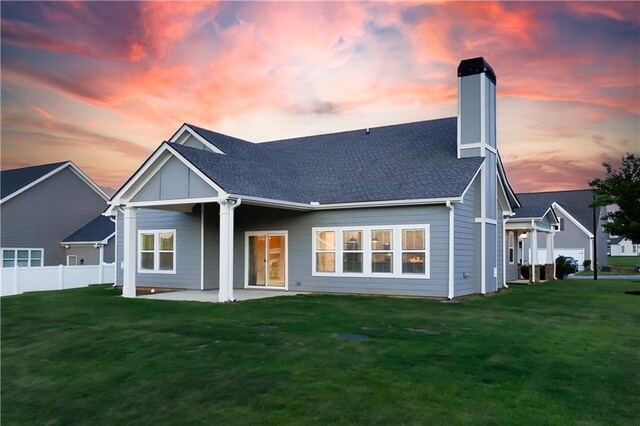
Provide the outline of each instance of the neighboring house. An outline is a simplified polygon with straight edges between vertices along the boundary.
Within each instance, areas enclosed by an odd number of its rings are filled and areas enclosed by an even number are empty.
[[[72,234],[67,237],[60,243],[66,250],[66,265],[96,265],[102,263],[113,263],[115,260],[115,220],[109,217],[99,215],[91,221]]]
[[[105,209],[108,197],[103,190],[75,165],[71,161],[63,162],[2,171],[0,175],[0,216],[0,249],[2,253],[3,267],[33,267],[66,264],[66,250],[60,243],[68,236],[92,220]]]
[[[583,270],[583,260],[593,260],[593,220],[594,210],[589,206],[593,201],[593,192],[588,189],[583,190],[576,190],[517,194],[517,198],[523,206],[552,206],[559,222],[556,226],[554,241],[554,259],[560,255],[573,257],[578,260],[580,270]],[[604,223],[602,219],[606,213],[604,207],[598,207],[596,213],[597,224],[596,229],[597,261],[600,266],[607,265],[607,246],[608,234],[603,231],[602,227]],[[525,255],[525,262],[532,263],[532,248],[531,239],[524,239],[523,244],[523,251]],[[537,242],[538,251],[547,247],[547,239],[539,235]]]
[[[611,237],[610,242],[610,256],[640,256],[640,244],[633,244],[630,240],[620,236]]]
[[[432,296],[450,298],[476,293],[495,292],[504,285],[503,222],[519,204],[509,185],[496,146],[495,73],[481,57],[461,62],[458,68],[458,117],[261,143],[252,143],[186,124],[156,150],[112,198],[107,213],[117,216],[117,284],[122,284],[124,297],[135,297],[136,286],[219,290],[219,301],[233,300],[233,288],[256,288],[280,290]]]

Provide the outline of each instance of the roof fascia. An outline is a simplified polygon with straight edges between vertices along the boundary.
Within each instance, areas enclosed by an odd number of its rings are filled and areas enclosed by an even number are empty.
[[[576,219],[567,211],[563,208],[556,202],[555,201],[551,204],[553,208],[558,210],[561,213],[573,223],[583,232],[590,238],[593,238],[593,234]]]
[[[522,207],[522,206],[514,192],[507,178],[506,173],[499,151],[497,151],[497,155],[498,161],[497,160],[499,174],[504,181],[505,189],[507,190],[507,194],[510,195],[517,205],[517,207]]]
[[[174,134],[169,140],[169,142],[175,143],[183,145],[189,135],[192,136],[212,151],[216,153],[224,155],[224,152],[185,123]]]
[[[473,183],[480,172],[484,163],[484,159],[483,161],[479,166],[477,170],[474,174],[472,178],[469,182],[467,186],[460,197],[461,201],[463,200],[467,192]]]

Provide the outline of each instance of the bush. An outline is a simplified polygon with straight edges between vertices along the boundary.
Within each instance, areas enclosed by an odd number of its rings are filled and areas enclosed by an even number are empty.
[[[530,270],[531,270],[529,265],[522,265],[520,271],[521,275],[523,278],[528,280],[530,277]]]
[[[573,272],[573,266],[569,260],[563,256],[559,256],[556,259],[556,279],[564,279],[569,273]]]
[[[585,270],[590,270],[591,264],[591,260],[584,260],[583,262],[583,266]]]

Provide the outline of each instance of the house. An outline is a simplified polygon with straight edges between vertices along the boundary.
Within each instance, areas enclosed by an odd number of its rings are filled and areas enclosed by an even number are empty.
[[[115,220],[101,214],[67,237],[60,243],[66,250],[66,265],[98,265],[102,263],[113,263],[115,260]]]
[[[583,270],[583,261],[588,260],[593,260],[593,229],[594,209],[588,206],[593,202],[593,193],[590,189],[531,193],[517,193],[518,200],[525,206],[551,206],[556,214],[559,222],[556,226],[554,240],[553,254],[554,259],[560,255],[573,257],[578,261],[579,269]],[[604,207],[598,207],[595,212],[597,223],[596,231],[597,261],[600,266],[606,265],[607,259],[607,243],[608,235],[602,228],[603,223],[602,217],[606,215]],[[524,262],[533,264],[533,254],[537,250],[533,246],[534,240],[524,238],[523,243]],[[547,240],[538,235],[536,243],[538,251],[547,247]]]
[[[640,256],[640,244],[633,244],[631,240],[620,236],[612,236],[610,240],[610,256]]]
[[[117,284],[123,285],[123,297],[136,297],[136,287],[218,290],[219,301],[233,300],[233,289],[250,288],[305,291],[429,296],[446,298],[494,292],[505,285],[504,224],[519,204],[507,180],[496,144],[496,74],[482,57],[462,61],[458,68],[458,113],[456,117],[260,143],[253,143],[184,123],[168,141],[163,142],[115,194],[106,213],[117,217]]]
[[[2,171],[0,175],[0,213],[1,217],[0,240],[0,250],[2,251],[3,267],[31,267],[67,264],[67,250],[61,243],[64,239],[89,223],[104,211],[109,198],[105,192],[71,161],[55,163]],[[106,252],[104,258],[113,257],[114,253]]]

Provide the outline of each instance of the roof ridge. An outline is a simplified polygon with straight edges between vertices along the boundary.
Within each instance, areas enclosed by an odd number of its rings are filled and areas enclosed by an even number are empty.
[[[60,166],[67,163],[71,163],[73,161],[69,160],[64,161],[41,164],[38,164],[30,166],[21,167],[10,169],[5,169],[0,171],[3,172],[7,172],[20,170],[24,170],[32,168],[40,167],[53,166]]]
[[[588,191],[592,191],[591,189],[587,188],[585,189],[564,190],[552,191],[531,192],[519,192],[515,194],[518,195],[522,195],[541,194],[546,194],[564,192],[573,192]]]

